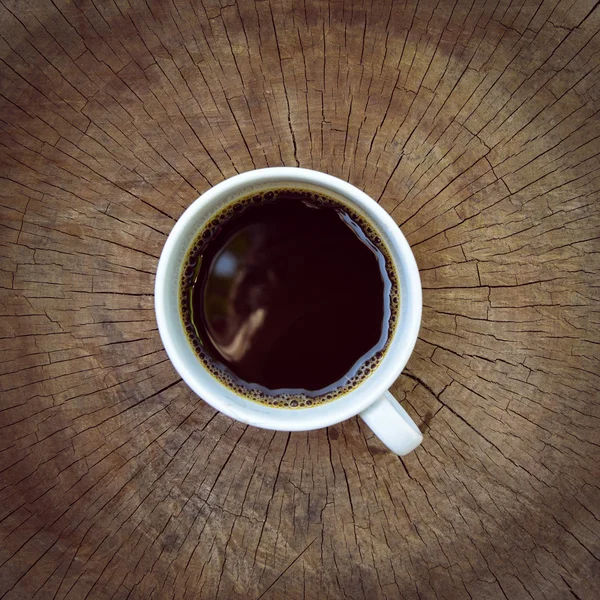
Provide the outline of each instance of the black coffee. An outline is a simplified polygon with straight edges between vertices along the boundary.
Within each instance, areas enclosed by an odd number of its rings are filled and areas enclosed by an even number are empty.
[[[188,254],[181,279],[181,304],[182,316],[190,341],[199,357],[215,376],[242,395],[269,405],[291,407],[301,407],[330,400],[353,388],[375,368],[386,349],[398,308],[397,280],[383,243],[371,226],[355,212],[336,200],[307,190],[275,189],[235,201],[215,217],[200,234]]]

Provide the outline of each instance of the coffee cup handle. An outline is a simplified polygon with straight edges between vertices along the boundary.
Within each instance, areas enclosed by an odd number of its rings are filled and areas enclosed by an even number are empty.
[[[417,447],[423,439],[422,435],[416,424],[389,391],[387,391],[359,415],[378,438],[393,452],[401,456],[406,455]]]

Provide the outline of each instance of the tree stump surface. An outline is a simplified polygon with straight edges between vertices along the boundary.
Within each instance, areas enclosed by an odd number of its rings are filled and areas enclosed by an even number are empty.
[[[423,599],[594,600],[600,597],[600,411],[598,275],[600,270],[600,8],[596,0],[330,1],[100,0],[2,0],[0,7],[0,276],[2,321],[0,355],[0,597],[4,599]],[[358,418],[311,433],[277,433],[246,426],[215,412],[183,384],[161,347],[153,310],[153,277],[165,238],[186,207],[211,185],[245,170],[278,165],[310,167],[350,181],[380,202],[401,227],[416,254],[424,289],[423,323],[414,356],[392,389],[425,433],[423,445],[403,460],[389,453]]]

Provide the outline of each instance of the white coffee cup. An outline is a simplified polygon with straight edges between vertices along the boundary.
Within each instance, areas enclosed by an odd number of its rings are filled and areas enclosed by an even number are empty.
[[[277,167],[249,171],[223,181],[202,194],[184,213],[176,223],[166,242],[159,261],[155,284],[155,308],[159,332],[168,355],[177,371],[193,391],[216,409],[239,421],[266,429],[288,431],[306,431],[334,425],[358,414],[389,449],[399,455],[405,455],[417,447],[423,439],[420,430],[388,390],[406,365],[417,339],[422,311],[422,293],[417,265],[406,239],[388,213],[366,194],[350,184],[330,175],[302,168]],[[186,255],[198,233],[216,212],[237,198],[279,186],[299,187],[322,192],[353,208],[375,226],[390,252],[398,277],[400,292],[400,312],[386,353],[372,374],[349,392],[327,403],[303,408],[278,408],[270,407],[240,396],[209,373],[197,357],[187,338],[180,314],[179,296],[181,271]]]

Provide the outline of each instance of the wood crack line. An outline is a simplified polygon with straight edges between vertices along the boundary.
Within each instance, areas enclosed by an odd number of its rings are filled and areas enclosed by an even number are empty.
[[[318,534],[298,555],[290,563],[275,579],[255,600],[259,600],[265,596],[265,595],[290,568],[295,564],[320,536],[322,534]]]

